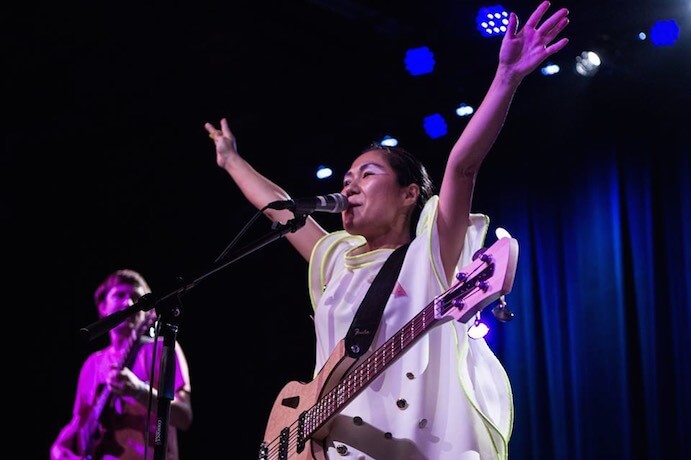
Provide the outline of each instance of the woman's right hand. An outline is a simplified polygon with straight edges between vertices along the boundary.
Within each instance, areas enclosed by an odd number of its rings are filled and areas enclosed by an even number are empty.
[[[221,129],[216,128],[210,123],[206,123],[204,126],[208,133],[210,138],[214,141],[216,149],[216,158],[218,166],[225,169],[228,162],[238,156],[236,140],[228,126],[227,119],[223,118],[220,122]]]
[[[568,38],[556,39],[569,23],[568,15],[570,11],[566,8],[561,8],[542,22],[542,18],[551,6],[550,1],[543,1],[530,16],[523,27],[519,28],[518,19],[514,12],[510,13],[507,31],[502,40],[499,56],[499,66],[509,72],[509,78],[521,80],[530,73],[550,56],[565,47],[569,42]]]

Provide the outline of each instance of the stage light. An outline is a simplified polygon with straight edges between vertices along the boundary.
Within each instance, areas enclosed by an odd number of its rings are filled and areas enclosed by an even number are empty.
[[[393,136],[385,135],[380,142],[381,145],[384,146],[390,147],[394,147],[398,145],[398,141],[397,139],[392,137]]]
[[[509,13],[503,6],[499,5],[481,7],[476,17],[476,26],[482,35],[486,37],[502,36],[506,32],[508,23]]]
[[[324,179],[329,177],[333,174],[333,170],[330,168],[326,166],[321,165],[317,167],[316,176],[319,179]]]
[[[575,69],[577,73],[581,75],[586,77],[590,77],[596,74],[599,69],[601,62],[600,58],[596,52],[590,51],[585,51],[580,55],[576,57],[576,62]]]
[[[447,134],[447,126],[446,122],[443,117],[439,114],[433,114],[425,117],[423,123],[424,129],[427,134],[430,138],[435,139],[443,136]]]
[[[650,34],[651,40],[654,45],[659,47],[664,46],[671,46],[675,44],[679,37],[679,27],[675,20],[660,20],[655,22],[651,28]]]
[[[545,66],[541,68],[541,71],[542,75],[549,76],[559,73],[560,69],[560,67],[556,64],[554,64],[550,62],[548,62]]]
[[[464,103],[461,103],[457,108],[455,112],[460,117],[468,117],[474,113],[474,108],[471,106]]]
[[[433,71],[435,63],[434,55],[428,47],[424,46],[416,48],[412,48],[407,51],[404,61],[406,70],[413,76],[417,76],[430,73]]]

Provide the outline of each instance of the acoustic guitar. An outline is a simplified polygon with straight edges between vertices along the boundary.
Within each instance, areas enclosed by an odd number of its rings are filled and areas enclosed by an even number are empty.
[[[98,449],[104,439],[104,434],[101,423],[101,418],[104,410],[111,401],[112,391],[104,384],[96,399],[89,416],[83,424],[77,437],[77,451],[85,460],[92,460],[97,458]],[[132,332],[123,350],[121,361],[117,363],[117,368],[121,370],[132,365],[139,349],[139,344],[141,339],[154,324],[157,318],[155,310],[149,310],[142,321]]]

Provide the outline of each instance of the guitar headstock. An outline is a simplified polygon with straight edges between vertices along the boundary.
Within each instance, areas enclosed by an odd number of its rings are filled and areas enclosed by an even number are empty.
[[[511,291],[514,281],[518,255],[518,243],[516,239],[509,237],[502,237],[488,248],[477,252],[472,262],[460,270],[456,277],[458,281],[434,300],[435,310],[435,317],[440,318],[449,316],[461,322],[465,323],[487,306]]]

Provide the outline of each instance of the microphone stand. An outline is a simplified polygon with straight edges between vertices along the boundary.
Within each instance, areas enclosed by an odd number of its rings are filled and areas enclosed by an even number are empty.
[[[295,218],[284,224],[274,223],[271,231],[251,244],[242,249],[238,253],[228,260],[217,265],[196,278],[191,282],[157,299],[150,293],[143,295],[137,302],[125,309],[107,316],[80,329],[80,334],[88,342],[102,335],[138,311],[148,311],[155,307],[159,319],[160,333],[163,337],[163,351],[160,367],[158,395],[158,405],[154,443],[154,460],[165,460],[166,456],[170,408],[170,404],[174,397],[175,357],[175,345],[182,305],[181,298],[202,280],[261,248],[291,232],[295,232],[305,224],[307,214],[296,214]]]

